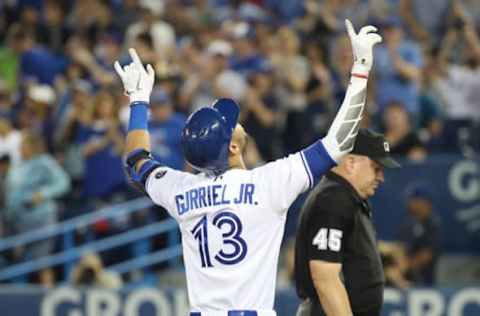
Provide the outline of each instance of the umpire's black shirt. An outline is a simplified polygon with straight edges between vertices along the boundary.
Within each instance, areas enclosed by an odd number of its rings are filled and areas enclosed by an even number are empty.
[[[342,177],[330,171],[315,188],[307,200],[301,212],[295,248],[295,272],[297,293],[302,298],[309,298],[318,305],[318,297],[310,273],[309,260],[319,260],[342,263],[343,278],[353,312],[360,313],[381,308],[383,301],[383,295],[384,277],[382,265],[376,242],[376,235],[372,221],[370,204],[361,198],[349,182]]]

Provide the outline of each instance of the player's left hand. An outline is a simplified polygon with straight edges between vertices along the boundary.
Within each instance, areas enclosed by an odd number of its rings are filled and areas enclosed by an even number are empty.
[[[361,28],[357,35],[352,24],[347,18],[345,23],[352,47],[354,58],[354,65],[351,73],[358,73],[368,75],[373,63],[373,49],[374,45],[382,41],[382,37],[377,33],[376,34],[377,28],[376,27],[369,25]]]
[[[149,103],[150,95],[153,88],[155,74],[153,68],[150,64],[145,68],[134,48],[130,48],[129,52],[132,62],[122,68],[122,67],[118,61],[115,62],[114,66],[117,73],[121,79],[126,93],[130,98],[131,103],[138,101],[141,101]]]

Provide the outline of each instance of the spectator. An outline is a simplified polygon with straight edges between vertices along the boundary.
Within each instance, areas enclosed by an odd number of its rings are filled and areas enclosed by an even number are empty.
[[[130,26],[140,19],[139,4],[139,0],[124,0],[122,1],[117,1],[118,7],[114,8],[115,16],[114,22],[122,34],[124,34],[129,25]]]
[[[8,236],[8,226],[5,219],[6,215],[6,179],[7,173],[10,167],[10,156],[0,153],[0,237],[4,238]],[[7,254],[5,250],[0,253],[0,268],[4,268],[7,264]]]
[[[140,2],[141,10],[141,17],[137,22],[129,26],[126,32],[126,43],[127,47],[131,47],[140,34],[146,33],[151,36],[154,50],[159,56],[166,57],[174,55],[173,50],[175,47],[176,36],[175,35],[175,31],[171,25],[160,18],[163,10],[161,7],[155,8],[146,6],[144,2]],[[139,52],[139,54],[143,61],[144,56]]]
[[[302,15],[303,11],[303,1],[289,0],[282,1],[268,0],[263,1],[265,6],[270,10],[282,21],[287,23],[298,17]]]
[[[6,182],[6,219],[13,234],[18,234],[47,226],[56,223],[58,208],[55,199],[60,197],[69,190],[69,177],[50,154],[46,153],[43,139],[38,134],[27,132],[22,135],[21,152],[22,162],[12,166],[8,172]],[[33,260],[52,253],[54,243],[54,239],[47,239],[27,245],[24,260]],[[40,282],[46,285],[52,285],[53,271],[48,268],[40,271]]]
[[[83,147],[82,151],[85,161],[85,170],[84,197],[90,198],[95,200],[96,204],[107,201],[116,193],[122,192],[125,187],[125,177],[122,171],[123,134],[118,117],[118,110],[115,105],[115,100],[112,94],[105,90],[97,93],[94,101],[89,110],[87,124],[81,126],[81,136]]]
[[[186,120],[185,116],[174,111],[172,101],[165,91],[158,88],[152,92],[150,99],[150,108],[151,114],[149,124],[149,130],[151,137],[152,155],[164,165],[179,170],[184,170],[185,164],[180,143],[182,130]]]
[[[81,113],[88,113],[87,109],[90,107],[90,103],[93,92],[93,87],[89,81],[73,77],[65,82],[68,84],[65,86],[55,109],[54,117],[57,141],[63,142],[63,136],[64,130],[70,119]]]
[[[43,19],[38,27],[38,42],[48,47],[54,53],[58,55],[63,54],[64,45],[71,34],[71,30],[69,26],[63,23],[65,16],[65,7],[59,2],[51,0],[47,0],[44,4],[43,13]]]
[[[307,44],[307,50],[306,54],[309,60],[311,67],[310,77],[308,81],[306,89],[307,97],[307,107],[302,114],[302,128],[299,129],[302,146],[307,146],[312,143],[317,139],[325,135],[333,117],[334,107],[332,91],[333,91],[333,84],[331,72],[324,62],[324,55],[319,42],[311,42]]]
[[[221,40],[215,40],[209,44],[206,52],[211,63],[212,70],[215,74],[213,85],[213,91],[215,99],[223,97],[232,98],[238,100],[239,103],[244,99],[247,87],[245,80],[239,73],[233,70],[229,69],[228,59],[232,54],[232,48],[229,42]],[[253,69],[249,70],[253,72]]]
[[[350,0],[339,1],[333,0],[327,0],[319,5],[318,12],[321,16],[321,20],[325,25],[329,29],[335,33],[338,33],[342,31],[344,26],[344,22],[346,18],[353,18],[352,23],[357,26],[359,25],[363,25],[367,22],[368,16],[368,4],[366,1]]]
[[[281,106],[289,111],[300,111],[305,109],[307,102],[305,92],[307,82],[310,75],[310,70],[308,61],[300,52],[300,40],[295,32],[287,27],[281,27],[277,33],[277,39],[279,47],[276,55],[272,57],[272,62],[274,66],[276,74],[276,80],[278,80],[278,88],[279,100],[281,100]]]
[[[163,90],[174,100],[175,100],[174,105],[176,110],[182,110],[182,109],[178,101],[179,89],[182,82],[183,78],[181,74],[179,65],[173,60],[171,61],[163,61],[157,62],[155,71],[157,86]],[[128,100],[126,104],[128,107]]]
[[[228,63],[228,59],[232,52],[232,47],[227,41],[219,40],[215,40],[208,44],[205,54],[202,57],[202,63],[198,65],[197,73],[187,78],[181,89],[181,94],[180,98],[183,108],[190,106],[189,111],[192,111],[211,103],[217,98],[223,96],[228,96],[240,100],[244,98],[246,90],[246,84],[243,77],[237,72],[229,68]]]
[[[246,78],[251,70],[256,69],[263,63],[264,58],[260,53],[257,46],[257,42],[255,40],[255,35],[254,28],[244,21],[239,23],[234,23],[231,27],[227,27],[227,32],[232,40],[233,42],[233,56],[231,57],[230,64],[231,69],[239,73]]]
[[[76,35],[85,39],[91,47],[95,43],[106,33],[114,33],[119,30],[116,23],[113,22],[113,13],[108,3],[103,1],[91,0],[85,0],[81,1],[75,1],[72,9],[68,17],[68,26],[74,29]]]
[[[5,82],[0,79],[0,118],[3,118],[8,120],[13,123],[16,116],[16,109],[15,109],[11,91],[10,91],[5,83]]]
[[[57,75],[61,73],[65,68],[66,64],[66,60],[62,57],[53,55],[47,48],[37,44],[34,34],[26,30],[21,29],[19,25],[12,25],[11,36],[12,40],[11,47],[14,53],[20,56],[19,65],[19,74],[23,83],[35,82],[39,84],[45,84],[52,85]]]
[[[89,74],[91,80],[98,85],[103,86],[108,86],[117,82],[115,77],[111,70],[112,65],[106,66],[100,63],[106,61],[110,58],[118,58],[118,53],[114,48],[111,50],[104,50],[105,55],[103,56],[104,60],[97,60],[96,56],[92,54],[88,46],[88,42],[83,38],[76,36],[72,36],[67,43],[66,52],[72,61],[82,67],[85,72]],[[101,41],[99,45],[102,45]]]
[[[439,72],[443,71],[438,68],[438,49],[432,49],[424,53],[425,66],[423,70],[421,91],[419,99],[420,113],[419,111],[418,125],[420,129],[419,136],[430,152],[440,152],[444,150],[445,142],[443,138],[444,121],[444,115],[441,101],[436,93],[434,84]]]
[[[24,31],[21,31],[19,25],[15,25],[8,28],[6,39],[3,46],[0,49],[0,77],[9,92],[12,93],[14,92],[18,85],[18,79],[20,59],[21,43],[25,35]]]
[[[122,47],[122,40],[120,35],[116,33],[107,33],[102,36],[96,43],[94,50],[95,54],[95,58],[98,63],[105,71],[113,73],[114,71],[112,66],[116,60],[120,59]]]
[[[213,3],[208,1],[193,1],[191,2],[175,3],[175,5],[168,7],[168,17],[170,21],[175,24],[175,29],[180,26],[178,22],[180,21],[184,23],[184,26],[188,26],[190,32],[196,32],[209,25],[214,25],[214,21],[221,21],[232,17],[239,9],[228,10],[217,3]],[[175,14],[172,18],[170,13],[173,6]],[[241,6],[239,2],[233,4],[233,7]]]
[[[84,36],[86,36],[86,32],[90,25],[93,25],[98,18],[99,6],[102,4],[98,1],[94,0],[85,0],[83,1],[75,1],[75,2],[67,18],[68,25],[72,27],[75,31]]]
[[[418,41],[428,47],[434,47],[438,45],[445,31],[445,22],[448,18],[454,4],[457,0],[399,0],[399,12],[408,27],[410,34]]]
[[[459,120],[464,119],[480,118],[480,104],[478,101],[480,98],[480,42],[478,34],[472,24],[467,20],[460,19],[458,24],[449,29],[442,43],[442,46],[435,59],[437,71],[433,73],[432,83],[434,92],[444,107],[444,111],[447,118]],[[466,47],[461,52],[459,65],[449,61],[453,59],[452,53],[455,47],[455,43],[460,40],[463,41]]]
[[[440,224],[439,220],[435,214],[432,203],[432,196],[426,184],[415,184],[407,190],[407,206],[410,219],[402,228],[400,232],[400,240],[404,242],[407,254],[407,274],[414,284],[418,286],[432,286],[435,282],[435,277],[436,266],[440,253]]]
[[[18,19],[21,29],[27,32],[32,33],[35,38],[39,37],[40,32],[39,28],[40,24],[41,14],[41,7],[33,5],[33,3],[25,3],[19,5],[17,9],[19,21]]]
[[[5,236],[4,221],[5,214],[6,210],[6,204],[5,197],[6,199],[5,183],[7,173],[10,167],[10,156],[4,153],[0,153],[0,236]]]
[[[407,259],[404,248],[402,244],[397,242],[393,242],[379,241],[378,246],[380,253],[386,281],[386,286],[393,287],[404,290],[411,287],[411,282],[407,279],[406,275],[407,263]]]
[[[242,123],[245,128],[254,139],[262,159],[265,161],[270,161],[277,158],[275,151],[275,139],[278,131],[276,126],[279,120],[279,106],[278,101],[273,91],[274,84],[273,67],[266,61],[261,68],[251,72],[249,79],[249,86],[246,95],[244,105],[241,110],[241,115]]]
[[[112,271],[109,271],[104,268],[101,258],[96,254],[92,253],[88,253],[83,256],[77,266],[75,266],[70,277],[70,281],[74,286],[102,288],[112,290],[119,290],[124,285],[120,275]]]
[[[144,32],[137,35],[133,42],[133,46],[138,52],[138,54],[144,58],[144,62],[150,64],[155,65],[159,61],[160,55],[155,50],[152,36],[148,32]]]
[[[284,140],[285,148],[288,152],[294,152],[302,148],[298,141],[298,132],[303,128],[302,113],[305,109],[307,105],[306,88],[310,74],[310,70],[308,60],[300,54],[300,40],[295,32],[287,27],[282,27],[277,33],[278,51],[272,58],[272,62],[275,68],[276,84],[275,92],[278,99],[280,107],[285,111],[286,117]]]
[[[386,109],[384,114],[385,136],[386,139],[390,145],[390,152],[394,155],[404,156],[411,160],[418,161],[425,159],[427,153],[411,125],[409,115],[404,106],[399,103],[391,103]]]
[[[20,151],[21,143],[21,134],[19,130],[14,129],[10,122],[6,119],[0,118],[0,157],[8,157],[9,162],[15,165],[21,161],[21,155]]]
[[[458,3],[458,10],[462,11],[468,19],[472,21],[473,25],[478,29],[480,28],[480,4],[475,0],[461,0],[456,2],[457,5]]]
[[[65,96],[65,93],[68,92],[68,86],[73,82],[79,80],[85,80],[91,82],[90,75],[87,69],[80,64],[72,60],[71,60],[66,69],[64,73],[58,77],[57,77],[56,81],[55,86],[59,94],[63,98],[68,96]],[[75,38],[73,35],[70,39]],[[66,53],[69,48],[66,48]],[[70,44],[68,42],[67,46]]]
[[[179,96],[179,105],[183,113],[190,113],[190,112],[214,101],[213,87],[212,83],[216,74],[212,69],[212,62],[198,51],[194,44],[183,52],[185,57],[189,57],[190,60],[195,61],[192,63],[182,65],[184,72],[190,74],[181,85]]]
[[[56,98],[55,92],[51,86],[44,84],[33,84],[28,88],[27,95],[24,104],[24,106],[20,111],[18,118],[19,128],[31,130],[43,136],[46,142],[47,150],[53,150],[52,141],[54,125],[53,124],[53,108]]]
[[[114,13],[111,7],[107,2],[103,1],[96,1],[96,18],[94,22],[90,24],[87,30],[88,34],[89,43],[92,44],[98,43],[104,36],[111,34],[117,34],[119,30],[116,23],[114,21]]]
[[[11,23],[10,19],[11,20],[13,8],[14,3],[8,3],[2,2],[0,5],[0,38],[2,41],[6,38],[7,25]]]
[[[381,113],[390,102],[396,101],[404,105],[415,121],[419,112],[418,103],[421,75],[421,71],[423,63],[421,52],[419,46],[415,43],[404,39],[404,34],[400,20],[394,17],[390,17],[389,19],[382,21],[379,27],[383,32],[383,40],[385,41],[374,50],[375,58],[374,68],[376,83],[376,101],[379,107]]]
[[[333,43],[331,47],[330,57],[329,61],[332,66],[332,92],[334,100],[334,104],[338,105],[342,102],[345,95],[348,84],[349,84],[350,72],[352,65],[353,56],[348,36],[343,35],[336,38]]]
[[[65,169],[72,179],[73,188],[71,198],[75,197],[79,200],[81,193],[81,187],[83,183],[85,171],[85,162],[82,153],[82,139],[84,132],[83,127],[88,125],[90,119],[88,109],[92,107],[92,99],[91,95],[92,91],[91,85],[86,81],[78,80],[73,82],[70,91],[72,101],[65,105],[64,113],[57,122],[56,127],[56,147],[59,152],[63,154],[63,163]]]

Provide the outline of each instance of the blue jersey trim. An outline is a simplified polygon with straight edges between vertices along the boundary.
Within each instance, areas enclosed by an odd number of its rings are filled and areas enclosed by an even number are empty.
[[[311,188],[313,185],[313,177],[306,161],[303,151],[301,151],[300,154],[302,161],[303,164],[309,180],[309,186],[307,187]]]
[[[301,151],[305,160],[304,163],[308,168],[306,169],[310,172],[308,177],[312,176],[311,180],[312,184],[322,176],[330,169],[336,165],[336,163],[329,155],[321,141],[318,141],[313,144],[307,148]]]

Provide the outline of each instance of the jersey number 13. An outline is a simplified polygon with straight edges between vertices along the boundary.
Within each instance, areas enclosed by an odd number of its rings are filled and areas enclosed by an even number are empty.
[[[223,245],[229,244],[229,245],[233,246],[233,251],[229,252],[225,251],[222,247],[213,258],[222,264],[228,265],[232,265],[237,263],[244,259],[247,253],[247,245],[245,240],[241,237],[242,229],[242,224],[238,216],[231,212],[227,211],[224,211],[217,214],[213,219],[212,224],[219,229],[225,226],[229,229],[222,234],[223,240]],[[202,267],[213,267],[208,246],[208,224],[207,217],[205,214],[194,227],[191,232],[195,239],[198,240],[199,252],[201,259],[201,263]]]

